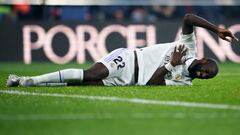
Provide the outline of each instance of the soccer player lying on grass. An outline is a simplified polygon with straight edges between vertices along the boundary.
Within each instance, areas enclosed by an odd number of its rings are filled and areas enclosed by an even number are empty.
[[[130,50],[125,48],[116,49],[93,65],[90,69],[85,70],[81,69],[67,69],[38,76],[26,77],[19,77],[15,75],[9,75],[7,82],[7,86],[22,86],[26,87],[31,86],[59,86],[88,85],[122,86],[127,85],[192,85],[192,80],[196,78],[203,79],[209,79],[215,77],[218,72],[218,67],[216,61],[210,58],[196,59],[196,41],[194,31],[194,26],[205,28],[215,33],[224,40],[230,42],[234,39],[238,40],[229,30],[220,28],[204,19],[192,14],[186,14],[183,20],[182,32],[180,40],[170,43],[159,44],[149,47],[134,50]]]

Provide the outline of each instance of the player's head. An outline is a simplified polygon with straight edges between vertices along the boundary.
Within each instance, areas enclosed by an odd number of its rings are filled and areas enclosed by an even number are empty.
[[[216,76],[218,72],[218,67],[217,63],[214,59],[208,58],[203,58],[199,60],[196,60],[193,65],[189,67],[189,72],[191,77],[194,78],[204,79],[208,79],[212,78]]]

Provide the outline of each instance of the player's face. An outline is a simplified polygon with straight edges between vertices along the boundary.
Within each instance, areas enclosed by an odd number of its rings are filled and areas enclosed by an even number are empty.
[[[211,65],[206,62],[202,62],[197,64],[188,72],[190,72],[190,76],[193,78],[205,79],[209,79],[214,77],[215,76],[214,74],[214,70]]]

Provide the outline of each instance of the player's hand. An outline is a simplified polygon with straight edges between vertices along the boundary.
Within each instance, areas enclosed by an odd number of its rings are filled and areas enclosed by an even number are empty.
[[[238,38],[233,35],[232,32],[229,31],[229,30],[222,28],[218,28],[218,33],[217,33],[220,38],[229,42],[232,42],[234,40],[238,41]],[[232,39],[227,38],[229,37]]]
[[[184,45],[180,45],[179,47],[175,47],[173,53],[172,52],[171,62],[170,60],[171,65],[175,67],[175,66],[183,64],[182,58],[186,55],[187,49]]]

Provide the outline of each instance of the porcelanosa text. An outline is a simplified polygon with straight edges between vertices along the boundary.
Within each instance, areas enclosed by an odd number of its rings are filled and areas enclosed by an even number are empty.
[[[25,64],[30,64],[32,61],[32,51],[35,50],[42,49],[47,58],[54,63],[59,64],[65,64],[72,61],[76,57],[77,62],[81,64],[86,62],[86,52],[87,50],[94,62],[98,60],[109,53],[106,46],[106,41],[108,36],[114,33],[120,34],[127,43],[127,48],[133,49],[141,47],[150,46],[156,44],[157,38],[156,26],[152,25],[143,25],[137,24],[124,26],[119,24],[112,24],[106,26],[99,31],[95,26],[89,25],[80,25],[76,26],[75,30],[65,25],[56,25],[52,27],[47,31],[40,25],[25,25],[23,28],[23,60]],[[225,41],[221,40],[216,41],[214,37],[206,30],[201,28],[196,28],[197,40],[197,46],[198,52],[197,54],[198,58],[204,57],[204,46],[207,46],[218,59],[219,61],[223,62],[227,59],[234,62],[240,63],[240,57],[237,53],[233,51],[231,44]],[[69,44],[67,53],[63,56],[59,56],[54,52],[52,43],[53,39],[59,33],[64,34],[67,38]],[[240,31],[240,25],[236,24],[229,27],[228,29],[234,33],[234,34]],[[143,33],[146,35],[144,39],[139,39],[137,36],[138,33]],[[31,36],[34,32],[37,36],[37,40],[33,41]],[[181,32],[181,28],[178,29],[175,40],[178,38]],[[90,36],[86,40],[86,32]]]

